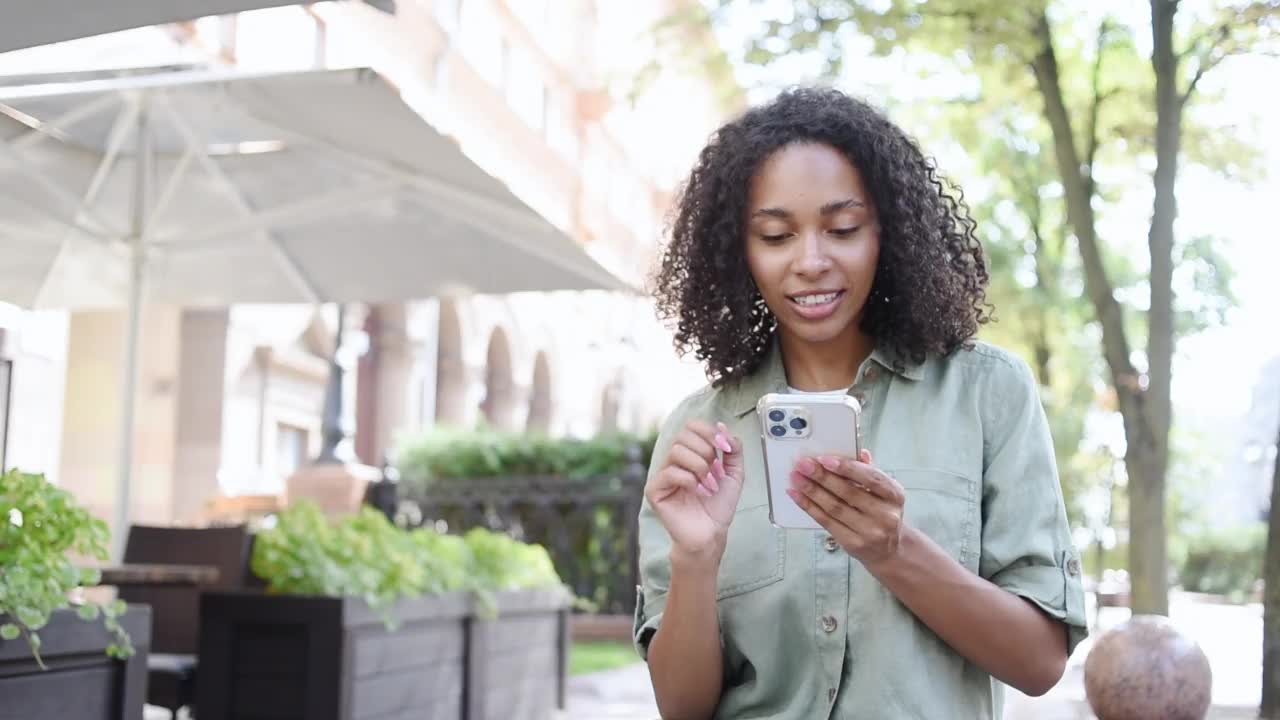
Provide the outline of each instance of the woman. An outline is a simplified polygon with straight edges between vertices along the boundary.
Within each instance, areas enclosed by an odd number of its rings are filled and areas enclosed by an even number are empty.
[[[1009,353],[973,339],[987,315],[983,253],[966,208],[906,134],[871,107],[833,90],[800,88],[721,127],[699,158],[683,191],[655,285],[660,312],[676,324],[676,345],[704,362],[711,385],[685,400],[669,418],[659,438],[640,516],[641,585],[636,610],[636,646],[647,660],[659,708],[665,718],[998,718],[1003,682],[1035,696],[1058,682],[1070,652],[1086,634],[1078,560],[1072,546],[1046,421],[1027,365]],[[771,525],[755,407],[761,394],[789,390],[795,392],[849,392],[862,403],[862,457],[808,457],[796,462],[789,493],[825,530],[782,530]]]

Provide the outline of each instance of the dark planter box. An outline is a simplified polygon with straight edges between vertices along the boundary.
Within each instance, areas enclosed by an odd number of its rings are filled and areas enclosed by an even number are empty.
[[[548,720],[556,708],[564,708],[567,680],[569,640],[569,597],[557,590],[531,590],[499,593],[494,596],[497,615],[491,619],[476,614],[468,624],[467,639],[467,720]]]
[[[483,618],[471,596],[455,594],[402,601],[391,610],[399,625],[391,632],[361,599],[236,593],[207,593],[202,596],[197,704],[200,720],[412,720],[548,720],[557,706],[563,707],[567,672],[568,599],[560,592],[529,591],[496,594],[496,616]]]
[[[204,593],[201,599],[197,704],[200,720],[338,720],[461,719],[464,700],[465,620],[470,610],[470,598],[462,593],[401,601],[390,610],[399,626],[388,632],[381,617],[359,599],[250,593]]]
[[[120,621],[135,646],[135,655],[124,661],[108,657],[104,650],[113,640],[100,621],[84,621],[72,610],[56,610],[47,626],[39,631],[42,643],[40,655],[47,669],[42,671],[31,653],[25,637],[12,641],[0,640],[0,720],[31,720],[39,718],[57,718],[61,720],[142,720],[147,682],[147,657],[150,645],[151,611],[146,605],[131,605]]]

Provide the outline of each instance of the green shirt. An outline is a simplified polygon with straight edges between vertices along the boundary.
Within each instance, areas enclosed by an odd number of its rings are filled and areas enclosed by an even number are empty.
[[[929,629],[823,531],[778,529],[770,521],[755,405],[760,395],[787,387],[777,343],[754,375],[720,389],[706,388],[685,400],[667,420],[656,446],[651,475],[665,457],[673,437],[691,417],[724,422],[744,441],[745,483],[719,570],[717,600],[722,646],[724,683],[717,718],[994,719],[1002,711],[1003,685],[958,654]],[[872,451],[875,464],[897,480],[906,492],[905,521],[928,535],[964,567],[1010,592],[1026,598],[1069,627],[1069,651],[1087,635],[1079,560],[1071,540],[1048,427],[1031,371],[1019,357],[978,341],[972,348],[895,370],[892,357],[878,350],[861,366],[850,392],[862,403],[863,445]],[[648,643],[660,625],[670,578],[670,538],[646,500],[639,517],[640,573],[635,623],[637,649],[647,658]]]

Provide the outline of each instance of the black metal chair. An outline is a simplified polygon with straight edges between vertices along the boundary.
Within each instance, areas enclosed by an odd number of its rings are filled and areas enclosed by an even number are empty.
[[[218,570],[218,581],[207,585],[171,585],[147,583],[118,585],[118,597],[130,603],[144,603],[152,607],[152,652],[148,660],[148,680],[147,703],[168,709],[175,720],[180,709],[186,706],[194,717],[200,594],[205,591],[234,589],[246,586],[252,537],[246,526],[191,528],[134,525],[130,528],[124,555],[124,563],[213,566]]]

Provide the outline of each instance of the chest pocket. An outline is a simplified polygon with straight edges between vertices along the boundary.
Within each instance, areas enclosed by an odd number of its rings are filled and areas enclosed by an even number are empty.
[[[753,591],[781,580],[784,574],[785,546],[785,534],[771,524],[768,515],[768,505],[739,509],[730,525],[725,551],[721,561],[717,584],[717,601]]]
[[[884,470],[901,484],[906,494],[904,517],[905,522],[925,533],[965,567],[976,573],[980,554],[981,535],[979,482],[960,475],[940,470],[908,468]]]

